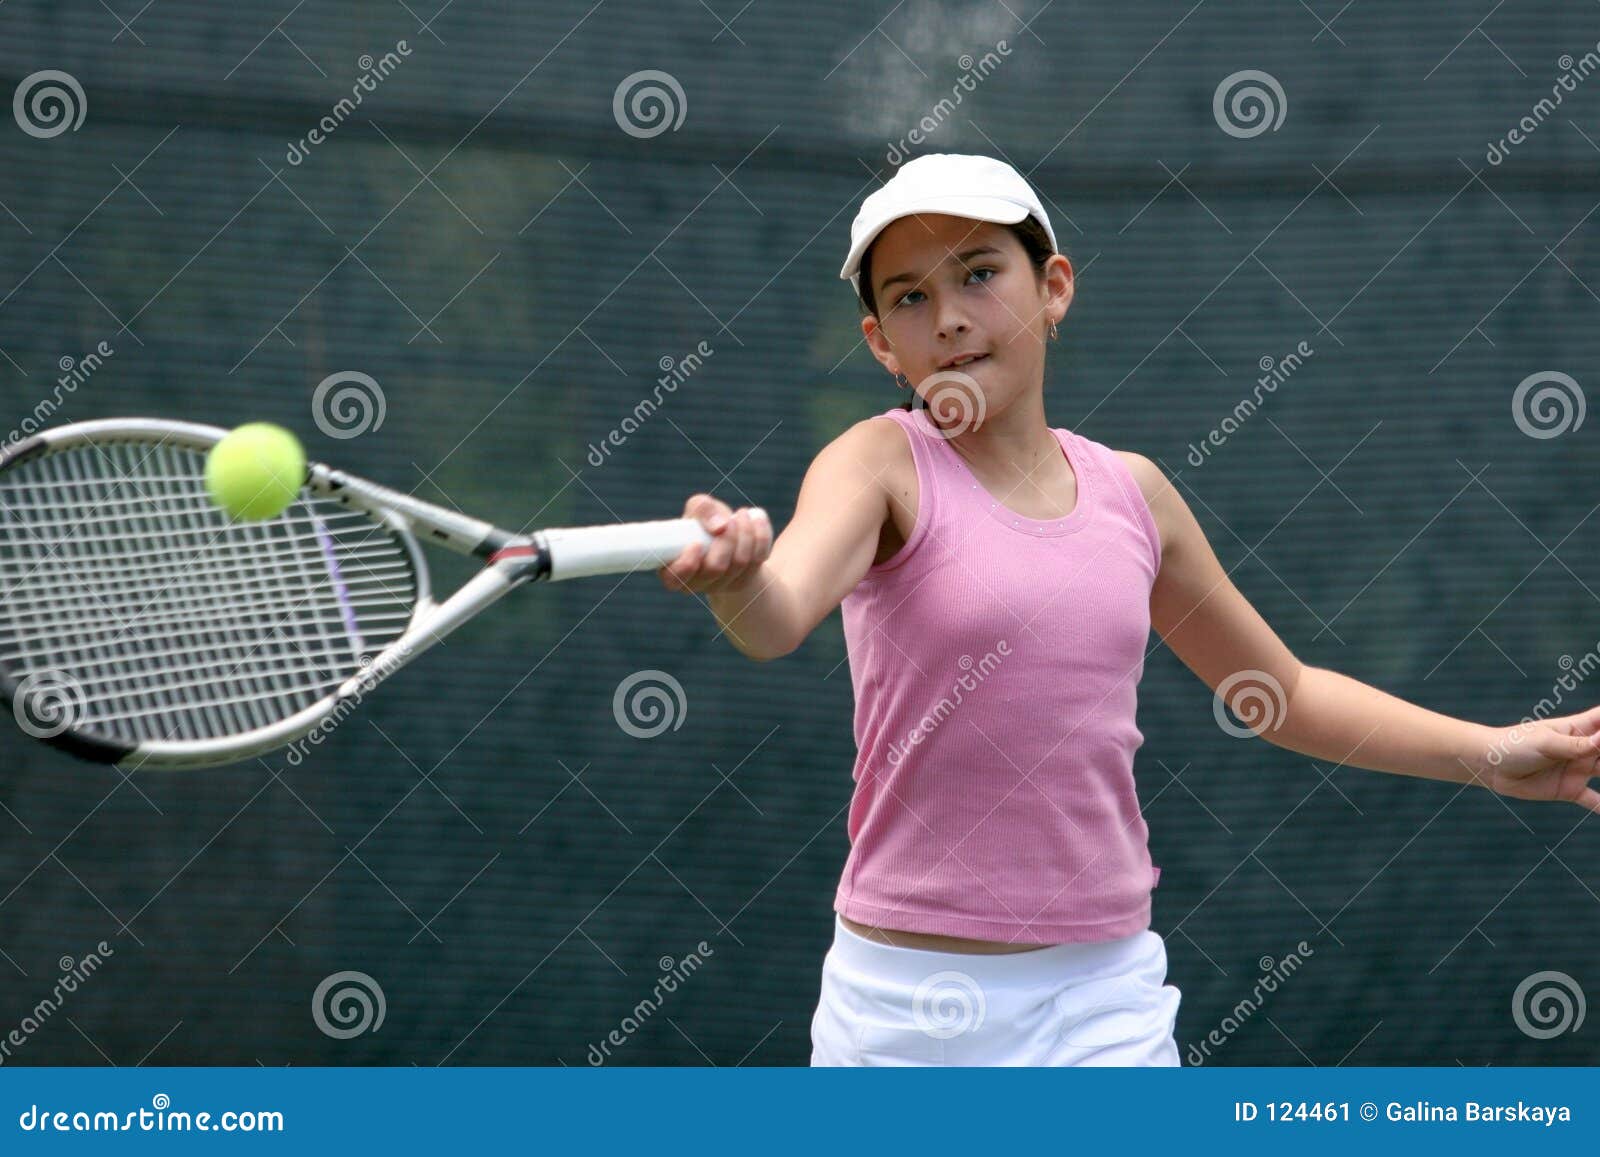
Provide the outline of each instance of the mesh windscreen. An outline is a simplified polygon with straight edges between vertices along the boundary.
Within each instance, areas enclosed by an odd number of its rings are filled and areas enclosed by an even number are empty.
[[[1595,661],[1594,419],[1550,437],[1519,386],[1535,374],[1575,404],[1600,351],[1600,256],[1595,253],[1600,80],[1576,77],[1600,33],[1594,7],[1530,0],[1483,15],[1458,4],[937,2],[400,4],[136,5],[11,0],[0,11],[3,94],[45,69],[73,77],[87,106],[76,131],[6,122],[0,143],[0,423],[16,430],[120,414],[292,426],[314,457],[513,529],[675,516],[695,491],[769,509],[781,531],[811,457],[853,422],[901,398],[860,340],[858,304],[837,274],[857,204],[907,152],[976,151],[1010,158],[1038,187],[1079,282],[1046,374],[1049,423],[1152,458],[1173,478],[1234,582],[1298,656],[1455,718],[1509,725]],[[21,1023],[101,940],[113,953],[36,1025],[6,1063],[582,1064],[615,1031],[608,1064],[805,1064],[852,789],[852,693],[837,612],[786,659],[754,665],[730,647],[705,609],[646,575],[527,589],[400,675],[314,747],[221,770],[124,778],[0,729],[0,1031]],[[1600,923],[1592,828],[1579,811],[1316,761],[1218,727],[1211,692],[1151,636],[1135,769],[1161,879],[1152,926],[1167,939],[1183,1052],[1217,1030],[1216,1064],[1593,1063],[1592,1032],[1536,1040],[1511,1012],[1518,981],[1548,969],[1585,981]],[[344,1039],[311,1007],[320,983],[345,970],[368,974],[385,995],[382,1028]],[[1247,69],[1278,85],[1282,125],[1258,133],[1217,91]],[[1260,976],[1304,941],[1313,950],[1289,982],[1243,1010]],[[448,591],[472,566],[438,555],[434,580]],[[670,723],[627,715],[641,686]]]

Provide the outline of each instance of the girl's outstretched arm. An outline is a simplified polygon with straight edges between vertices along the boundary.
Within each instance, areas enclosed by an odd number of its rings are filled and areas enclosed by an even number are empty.
[[[910,454],[904,434],[891,422],[865,419],[845,431],[816,455],[803,481],[792,520],[777,539],[747,508],[734,514],[725,504],[706,494],[693,495],[685,505],[685,516],[699,518],[715,538],[709,547],[692,546],[658,573],[668,589],[707,594],[711,611],[734,646],[752,660],[765,661],[789,654],[853,589],[872,564],[888,512],[888,488],[881,477],[890,454]]]
[[[1332,670],[1302,664],[1230,581],[1185,501],[1156,464],[1137,454],[1122,454],[1142,489],[1162,539],[1161,568],[1151,595],[1152,626],[1178,656],[1253,733],[1278,745],[1325,762],[1490,788],[1516,798],[1566,801],[1600,813],[1600,794],[1587,785],[1600,771],[1600,709],[1508,727],[1493,727],[1434,712]]]

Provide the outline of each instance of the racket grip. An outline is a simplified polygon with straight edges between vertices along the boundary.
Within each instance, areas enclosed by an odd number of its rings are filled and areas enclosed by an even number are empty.
[[[673,560],[688,546],[695,543],[709,544],[713,537],[695,518],[676,519],[586,527],[545,529],[537,535],[550,557],[549,581],[658,568]]]

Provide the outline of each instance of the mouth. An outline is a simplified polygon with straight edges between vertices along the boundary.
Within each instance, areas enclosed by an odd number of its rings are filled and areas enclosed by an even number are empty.
[[[978,353],[962,353],[940,362],[938,368],[942,370],[961,369],[966,368],[986,360],[989,355]]]

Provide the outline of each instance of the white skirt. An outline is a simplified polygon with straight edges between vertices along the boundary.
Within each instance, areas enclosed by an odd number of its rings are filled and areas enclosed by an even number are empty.
[[[1177,1066],[1181,1063],[1174,1033],[1181,992],[1165,982],[1167,963],[1163,939],[1151,929],[1113,941],[1062,944],[1010,954],[949,953],[893,946],[864,938],[845,927],[836,914],[835,939],[823,963],[820,1001],[812,1022],[812,1066]]]

